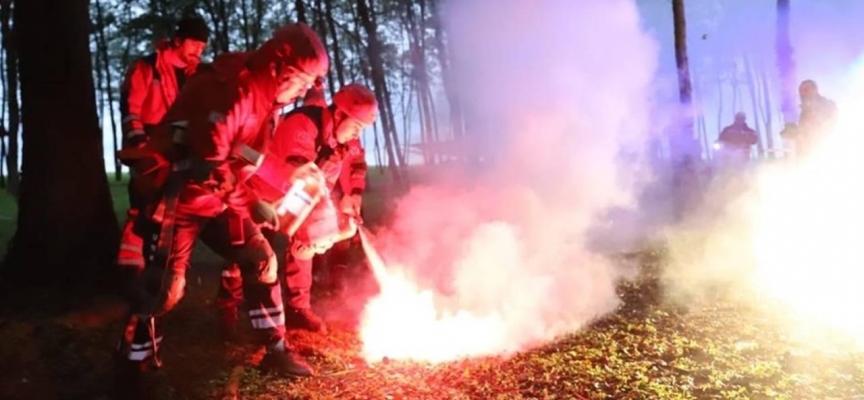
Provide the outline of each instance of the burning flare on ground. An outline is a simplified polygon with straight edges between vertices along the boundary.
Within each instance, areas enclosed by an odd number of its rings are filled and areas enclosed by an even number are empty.
[[[503,322],[496,314],[479,317],[465,310],[440,314],[435,302],[435,294],[430,290],[422,290],[399,269],[390,272],[372,245],[367,233],[361,230],[360,234],[370,267],[381,289],[381,295],[372,300],[365,310],[365,317],[383,319],[396,322],[392,324],[365,324],[361,335],[364,339],[364,356],[370,360],[380,360],[384,358],[403,359],[413,358],[434,362],[446,361],[455,358],[483,354],[492,354],[501,350],[504,330]]]
[[[439,362],[470,356],[511,354],[575,331],[594,319],[615,309],[619,302],[615,288],[621,273],[608,259],[596,253],[591,245],[598,219],[612,207],[629,207],[642,175],[627,168],[642,161],[641,152],[650,133],[650,96],[659,53],[656,41],[644,31],[634,0],[464,0],[442,3],[442,23],[446,24],[455,85],[462,103],[474,123],[460,144],[472,162],[453,162],[435,166],[440,178],[424,180],[429,186],[416,186],[395,205],[393,223],[374,240],[384,260],[372,258],[381,292],[364,307],[360,331],[365,359],[375,362],[385,357]]]

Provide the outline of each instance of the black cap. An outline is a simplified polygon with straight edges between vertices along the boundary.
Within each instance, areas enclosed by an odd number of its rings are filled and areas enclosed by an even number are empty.
[[[195,16],[193,17],[187,17],[180,20],[177,25],[175,33],[175,38],[186,39],[191,39],[203,42],[208,42],[210,31],[205,21],[199,17]]]

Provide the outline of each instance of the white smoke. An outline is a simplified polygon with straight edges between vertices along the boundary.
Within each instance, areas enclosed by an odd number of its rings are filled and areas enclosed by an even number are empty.
[[[440,321],[448,332],[435,332],[433,325],[404,319],[406,314],[388,313],[388,303],[409,303],[384,293],[367,307],[364,318],[366,355],[445,359],[452,357],[513,351],[576,329],[619,305],[614,287],[621,274],[608,259],[588,249],[589,231],[608,208],[631,205],[638,185],[644,182],[644,166],[640,150],[649,138],[649,98],[656,65],[657,45],[641,28],[638,12],[632,0],[567,0],[545,1],[513,0],[462,0],[449,2],[445,10],[445,23],[459,93],[465,104],[468,131],[474,151],[481,151],[485,160],[478,170],[452,168],[441,182],[414,189],[398,203],[393,226],[377,239],[389,266],[403,269],[422,286],[434,290],[438,312],[463,310],[459,317],[485,321],[461,333],[452,321]],[[452,344],[452,355],[437,345],[434,357],[421,352],[444,338]],[[385,335],[415,342],[395,350],[396,340]],[[485,345],[466,346],[460,340]]]

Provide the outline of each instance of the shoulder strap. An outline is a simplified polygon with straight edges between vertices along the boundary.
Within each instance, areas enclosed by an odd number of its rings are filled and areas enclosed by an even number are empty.
[[[153,75],[153,80],[160,80],[161,76],[159,72],[158,68],[156,68],[157,58],[157,53],[154,52],[142,58],[144,62],[152,67]]]

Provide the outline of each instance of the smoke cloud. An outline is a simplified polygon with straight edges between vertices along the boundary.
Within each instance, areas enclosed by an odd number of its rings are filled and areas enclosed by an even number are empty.
[[[452,164],[430,184],[414,188],[397,203],[392,226],[377,235],[376,243],[394,277],[405,277],[399,290],[386,288],[365,307],[361,333],[367,358],[415,358],[439,361],[462,356],[508,353],[577,329],[597,317],[614,310],[619,303],[614,287],[623,274],[607,257],[591,249],[592,231],[611,207],[632,207],[642,185],[650,179],[642,151],[652,134],[648,118],[657,54],[657,43],[642,30],[635,2],[630,0],[464,0],[449,2],[444,14],[456,85],[464,105],[468,129],[466,146],[479,163]]]

